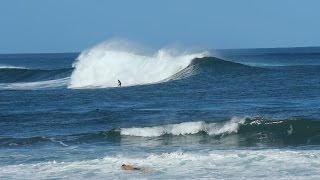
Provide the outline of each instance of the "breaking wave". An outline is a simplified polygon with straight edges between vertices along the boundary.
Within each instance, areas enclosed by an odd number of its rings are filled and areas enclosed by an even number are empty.
[[[189,52],[180,52],[175,49],[164,48],[152,53],[146,53],[147,51],[135,44],[125,41],[111,41],[109,42],[100,44],[88,50],[82,52],[75,61],[72,68],[48,69],[32,69],[9,65],[0,65],[0,89],[17,89],[21,90],[26,89],[41,89],[58,87],[79,88],[97,88],[118,87],[118,79],[122,82],[122,86],[130,86],[150,84],[165,82],[172,80],[187,78],[199,74],[202,76],[213,76],[220,73],[226,73],[252,67],[241,64],[224,60],[214,57],[210,57],[208,52],[199,52],[195,53]]]
[[[166,82],[172,80],[187,78],[197,75],[204,76],[214,76],[223,73],[229,73],[235,71],[241,71],[245,68],[254,68],[247,66],[241,64],[223,60],[215,57],[210,57],[194,58],[195,54],[191,55],[187,55],[170,59],[171,60],[166,59],[162,60],[154,58],[142,60],[146,62],[136,60],[141,62],[141,67],[148,68],[156,64],[157,69],[158,70],[146,73],[146,76],[142,77],[144,73],[136,71],[135,76],[131,75],[137,68],[138,64],[133,65],[133,70],[127,72],[123,70],[123,76],[130,74],[129,83],[121,79],[123,85],[126,86],[130,85],[147,84],[159,82]],[[41,69],[6,68],[0,69],[0,89],[41,89],[58,87],[81,88],[91,88],[110,87],[106,84],[111,83],[111,78],[109,82],[106,82],[108,73],[99,68],[104,66],[103,65],[99,66],[93,65],[93,67],[83,71],[84,75],[79,75],[88,83],[80,87],[80,83],[76,86],[71,85],[75,77],[75,72],[78,72],[77,68],[66,68],[49,70]],[[117,78],[116,81],[109,85],[112,87],[117,86]],[[89,75],[87,80],[86,71],[90,74],[89,71],[94,74]],[[124,62],[124,67],[130,70],[129,65],[127,67]],[[159,78],[154,72],[159,71]],[[98,68],[98,73],[97,75],[94,68]],[[119,69],[111,73],[117,73]],[[141,83],[134,84],[139,81]],[[118,63],[119,66],[123,63]]]
[[[91,49],[82,52],[74,65],[75,69],[72,73],[69,88],[112,87],[117,87],[117,79],[121,80],[123,86],[129,86],[155,83],[164,81],[184,69],[189,66],[193,59],[203,57],[208,55],[208,52],[192,53],[187,52],[179,53],[172,49],[161,49],[151,55],[146,55],[144,52],[137,50],[137,46],[134,46],[129,43],[122,41],[112,41],[110,42],[101,44]]]
[[[207,123],[203,121],[193,122],[185,122],[177,124],[171,124],[167,125],[150,127],[134,128],[121,128],[121,135],[133,136],[150,137],[154,137],[161,136],[166,134],[175,135],[181,135],[196,134],[200,132],[204,132],[208,134],[213,136],[216,135],[224,135],[238,132],[239,126],[245,122],[245,118],[232,118],[231,120],[224,123],[218,122]]]

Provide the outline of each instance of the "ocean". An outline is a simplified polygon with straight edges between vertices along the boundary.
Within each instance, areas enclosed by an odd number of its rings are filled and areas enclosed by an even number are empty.
[[[320,179],[320,47],[299,48],[246,49],[236,50],[215,50],[195,52],[178,51],[171,49],[162,49],[150,52],[143,49],[106,43],[78,53],[28,54],[0,54],[0,179]],[[141,168],[148,168],[148,172],[121,170],[121,164],[129,164]],[[118,87],[118,79],[122,82],[122,87]]]

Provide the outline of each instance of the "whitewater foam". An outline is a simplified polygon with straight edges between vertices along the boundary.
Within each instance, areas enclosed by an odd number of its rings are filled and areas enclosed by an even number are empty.
[[[278,179],[319,179],[319,162],[320,155],[318,150],[306,150],[302,151],[270,149],[268,150],[217,150],[200,152],[184,151],[179,150],[177,151],[162,153],[145,153],[126,155],[120,154],[106,157],[99,159],[66,162],[52,161],[41,163],[24,164],[14,165],[5,165],[0,168],[0,179],[6,179],[10,178],[15,179],[84,179],[88,178],[99,179],[189,179],[197,178],[208,179],[267,179]],[[120,167],[122,163],[129,164],[139,167],[146,167],[151,170],[145,174],[138,171],[122,171]]]
[[[147,127],[143,127],[121,128],[120,130],[120,134],[123,135],[129,136],[152,137],[156,137],[161,136],[166,134],[177,135],[181,135],[196,134],[200,132],[204,132],[208,134],[213,136],[230,134],[233,133],[237,133],[238,130],[240,125],[244,123],[246,118],[242,118],[234,117],[229,121],[225,122],[219,122],[207,123],[203,121],[193,122],[186,122],[175,124],[171,124],[159,126]]]
[[[124,41],[110,41],[112,42],[103,43],[81,53],[74,64],[75,68],[71,76],[71,80],[68,88],[79,88],[102,87],[115,87],[119,84],[117,82],[118,78],[122,82],[122,86],[129,86],[156,83],[164,81],[188,66],[194,58],[200,58],[206,56],[208,52],[196,53],[178,53],[171,49],[161,49],[151,55],[147,55],[137,49],[137,47],[133,47]]]

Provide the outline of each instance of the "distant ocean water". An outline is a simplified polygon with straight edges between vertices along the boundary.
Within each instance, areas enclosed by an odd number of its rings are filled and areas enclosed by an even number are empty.
[[[0,54],[0,179],[142,179],[186,179],[193,178],[216,179],[320,179],[320,48],[286,48],[231,50],[222,50],[194,53],[174,53],[168,49],[149,54],[128,48],[119,48],[112,44],[103,44],[81,53],[43,54]],[[122,171],[120,167],[123,163],[150,168],[151,172]],[[118,78],[122,83],[122,87],[118,88]]]

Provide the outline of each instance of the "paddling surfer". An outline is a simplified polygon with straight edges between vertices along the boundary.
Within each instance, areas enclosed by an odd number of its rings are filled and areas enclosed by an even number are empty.
[[[138,168],[131,165],[122,164],[121,169],[124,170],[139,170],[140,172],[141,168]]]
[[[147,172],[152,170],[149,168],[143,168],[135,167],[132,165],[122,164],[121,169],[124,170],[136,170],[142,172]]]

